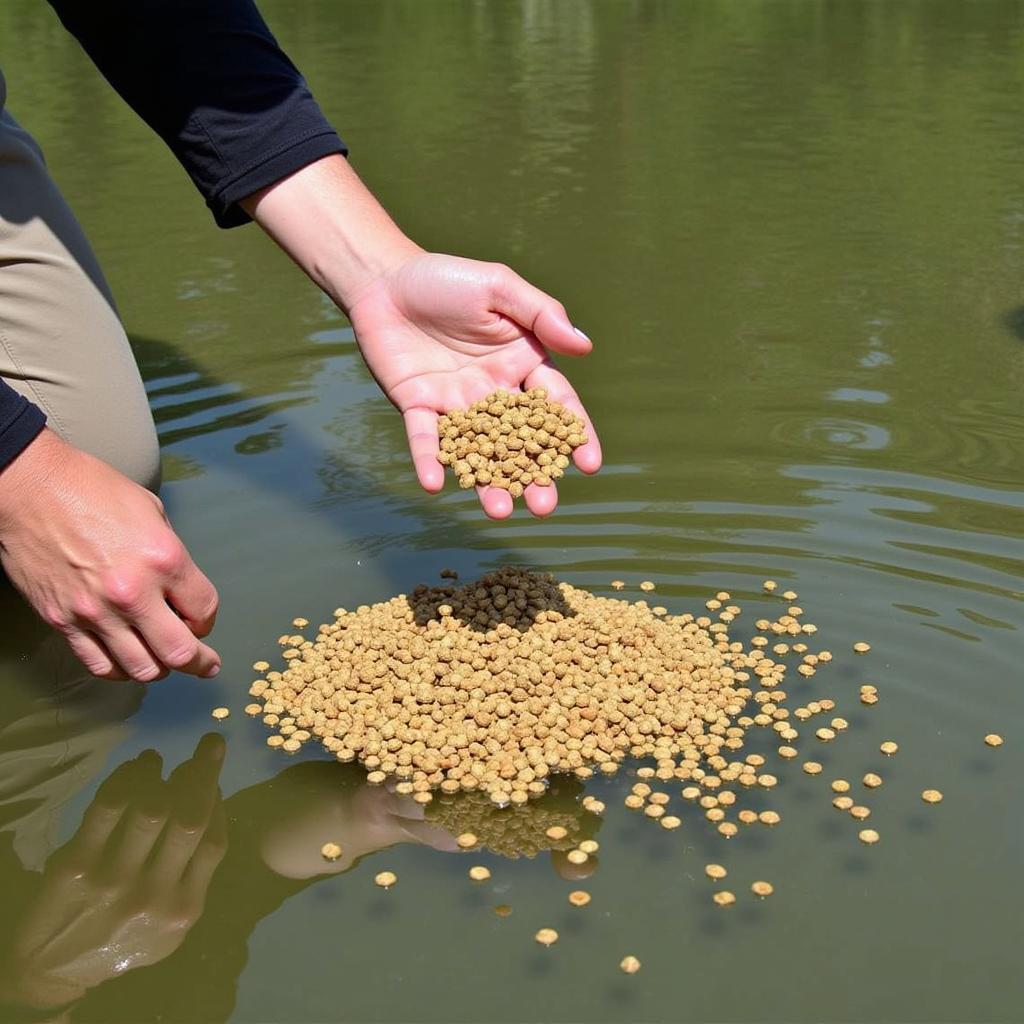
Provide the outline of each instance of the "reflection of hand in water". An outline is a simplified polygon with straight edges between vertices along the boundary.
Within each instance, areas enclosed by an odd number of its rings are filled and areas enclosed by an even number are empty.
[[[593,861],[578,867],[565,860],[565,851],[596,831],[597,819],[583,810],[577,800],[581,785],[573,778],[556,779],[546,797],[529,805],[498,810],[480,793],[437,798],[427,808],[389,788],[360,784],[340,786],[341,776],[351,777],[359,770],[321,761],[302,765],[302,785],[293,802],[275,813],[261,843],[262,859],[277,875],[299,880],[347,871],[363,856],[400,843],[416,843],[446,852],[460,852],[455,837],[467,831],[478,835],[480,848],[509,858],[528,857],[550,850],[555,872],[567,878],[582,878],[594,871]],[[341,845],[341,858],[327,863],[319,851],[328,841]],[[565,840],[551,841],[545,833],[553,824],[564,827],[568,834]],[[298,782],[299,765],[278,777],[279,786],[291,771]]]
[[[117,768],[99,789],[76,835],[47,861],[39,893],[21,920],[15,922],[3,988],[10,1001],[38,1008],[61,1005],[81,997],[85,991],[118,974],[163,959],[175,950],[203,911],[208,884],[226,849],[224,814],[217,782],[225,750],[221,739],[211,734],[200,741],[192,758],[177,767],[165,782],[161,776],[161,758],[150,750]]]

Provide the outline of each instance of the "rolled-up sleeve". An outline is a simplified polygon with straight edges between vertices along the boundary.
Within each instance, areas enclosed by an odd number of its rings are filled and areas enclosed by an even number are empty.
[[[231,227],[250,220],[237,202],[325,155],[348,151],[319,108],[297,68],[281,50],[252,0],[49,0],[67,29],[74,35],[112,86],[170,147],[204,197],[220,227]]]

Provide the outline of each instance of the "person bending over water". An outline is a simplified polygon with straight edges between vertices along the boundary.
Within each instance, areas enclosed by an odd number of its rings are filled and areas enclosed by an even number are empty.
[[[436,428],[439,413],[468,405],[498,388],[545,387],[552,398],[584,416],[589,442],[574,453],[575,465],[589,474],[601,467],[600,444],[576,393],[548,354],[582,355],[591,351],[590,339],[574,327],[561,304],[505,266],[427,252],[402,233],[348,164],[346,148],[318,108],[298,70],[281,51],[251,0],[210,0],[204,3],[50,0],[62,20],[115,88],[165,141],[190,175],[222,228],[255,220],[350,318],[363,356],[380,388],[403,415],[416,474],[428,493],[443,487]],[[154,426],[139,374],[105,280],[80,228],[47,172],[38,145],[5,108],[6,88],[0,78],[0,567],[43,619],[60,632],[91,674],[108,679],[154,680],[175,669],[207,678],[219,672],[220,656],[203,641],[214,625],[219,595],[175,534],[157,497],[159,457]],[[509,492],[483,486],[478,490],[485,513],[499,520],[512,512]],[[556,488],[530,486],[523,497],[534,515],[547,515],[556,507]]]

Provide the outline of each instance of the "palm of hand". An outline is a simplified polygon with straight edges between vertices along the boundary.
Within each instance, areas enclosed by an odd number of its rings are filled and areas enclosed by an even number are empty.
[[[466,407],[496,389],[545,387],[551,397],[584,417],[590,441],[575,452],[575,463],[585,472],[595,472],[601,465],[600,447],[586,412],[568,381],[549,361],[544,347],[570,354],[585,354],[591,344],[571,326],[561,306],[504,267],[442,255],[420,254],[406,261],[394,273],[378,280],[348,310],[365,360],[385,394],[403,414],[418,478],[427,491],[438,492],[444,484],[444,469],[437,460],[439,448],[437,421],[439,413]],[[503,518],[512,512],[512,497],[505,491],[486,487],[477,489],[484,509],[493,518]],[[529,486],[525,495],[527,505],[536,516],[551,513],[557,502],[556,488]]]

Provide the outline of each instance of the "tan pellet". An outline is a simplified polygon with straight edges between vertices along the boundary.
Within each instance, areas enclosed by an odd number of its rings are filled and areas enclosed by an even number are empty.
[[[882,778],[877,774],[869,772],[864,775],[862,781],[864,786],[871,788],[875,788],[880,787],[883,783]]]
[[[850,808],[849,812],[851,816],[858,820],[866,820],[871,814],[870,808],[863,805],[855,805]]]
[[[776,581],[768,579],[764,581],[762,585],[763,590],[769,593],[773,592],[777,589],[778,585]]]
[[[781,820],[781,816],[776,812],[772,810],[764,810],[758,816],[760,822],[766,825],[771,826],[777,825]]]
[[[600,847],[598,841],[591,839],[582,840],[578,845],[578,849],[589,855],[597,852]]]
[[[640,960],[634,956],[629,955],[623,958],[619,965],[622,972],[629,974],[635,974],[640,970],[641,966]]]
[[[711,879],[716,880],[724,879],[728,874],[727,870],[724,866],[714,863],[706,865],[705,870],[706,875]]]
[[[458,846],[463,849],[470,849],[476,846],[479,842],[478,838],[475,834],[467,832],[457,836],[456,841]]]
[[[727,907],[733,905],[736,899],[734,894],[732,892],[723,890],[715,893],[712,898],[717,905],[721,907]]]
[[[737,814],[737,819],[743,824],[752,824],[760,819],[758,813],[750,809],[741,809]]]
[[[880,751],[885,755],[890,756],[896,754],[899,748],[897,743],[893,741],[884,741],[880,746]]]
[[[649,592],[655,590],[655,584],[651,581],[642,581],[639,586],[642,591]]]
[[[754,894],[760,898],[764,898],[773,894],[774,888],[772,884],[766,881],[756,881],[751,884],[751,889]]]
[[[803,764],[803,770],[806,774],[813,775],[821,774],[822,766],[819,762],[809,761]]]
[[[679,817],[672,815],[666,815],[660,819],[660,825],[667,830],[673,830],[679,827],[682,823]]]
[[[870,829],[863,829],[858,834],[859,839],[864,843],[870,845],[877,843],[881,837],[876,830]]]
[[[618,590],[622,590],[625,586],[624,581],[618,580],[613,580],[610,585],[613,589]]]
[[[560,841],[566,838],[568,831],[565,827],[556,825],[548,828],[545,833],[548,839],[555,841]]]
[[[582,907],[588,905],[591,901],[591,896],[588,892],[581,890],[574,890],[568,894],[568,900],[573,907]]]
[[[339,844],[332,842],[327,842],[321,848],[321,853],[324,859],[330,861],[335,861],[341,857],[342,853],[342,848]]]
[[[728,839],[734,837],[738,832],[738,828],[733,822],[723,822],[716,827],[719,834]]]
[[[471,880],[478,882],[485,881],[491,878],[491,871],[485,866],[479,865],[475,865],[469,868],[468,874]]]
[[[835,808],[845,811],[850,810],[854,805],[854,800],[848,796],[843,795],[834,797],[832,803]]]
[[[853,651],[859,654],[868,653],[871,649],[871,645],[866,642],[857,642],[853,644]]]
[[[244,710],[247,715],[256,716],[260,714],[262,710],[262,705],[255,703],[247,704]]]
[[[375,875],[374,881],[377,886],[384,888],[389,888],[397,882],[397,875],[389,871],[382,871]]]
[[[225,707],[218,707],[211,710],[211,715],[214,719],[221,720],[226,719],[230,714],[229,708]]]
[[[566,859],[572,864],[578,866],[586,863],[589,859],[589,855],[581,849],[572,849],[566,855]]]
[[[938,789],[927,789],[922,792],[922,798],[925,802],[932,803],[940,803],[943,799],[943,795]]]
[[[535,934],[535,941],[540,944],[545,946],[549,946],[557,942],[559,937],[557,931],[551,928],[542,928]]]
[[[999,734],[991,733],[985,736],[984,740],[987,745],[991,747],[998,747],[1002,745],[1004,741],[1002,737]]]
[[[835,739],[836,734],[833,729],[826,727],[817,729],[815,734],[817,738],[823,742],[828,742]]]
[[[831,788],[834,793],[840,794],[849,792],[851,787],[849,782],[844,779],[836,779],[831,784]]]
[[[643,797],[631,793],[626,796],[624,800],[624,805],[628,808],[635,810],[641,809],[646,805]]]
[[[257,672],[263,673],[270,669],[270,665],[267,661],[261,660],[253,663],[252,668]]]
[[[644,809],[644,814],[651,818],[659,818],[663,816],[665,812],[663,806],[656,804],[649,804]]]

